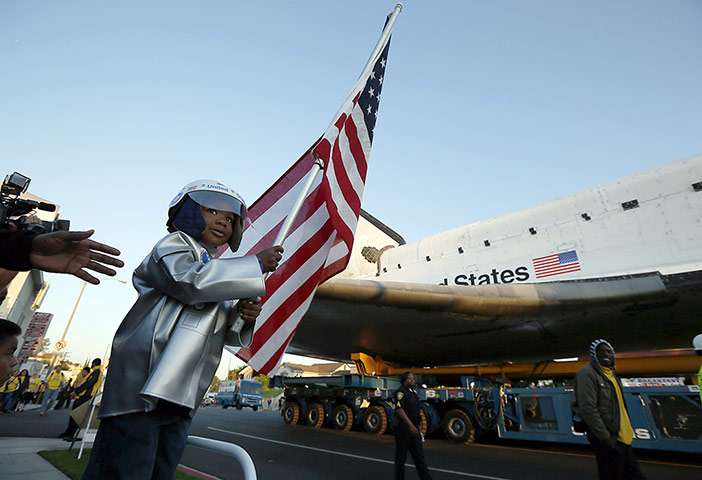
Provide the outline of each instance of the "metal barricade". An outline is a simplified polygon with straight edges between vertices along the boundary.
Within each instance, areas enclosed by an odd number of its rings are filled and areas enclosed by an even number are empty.
[[[253,461],[247,452],[241,447],[232,443],[194,436],[188,436],[187,441],[187,445],[189,445],[214,451],[232,456],[241,464],[245,480],[256,480],[257,478],[255,467]]]

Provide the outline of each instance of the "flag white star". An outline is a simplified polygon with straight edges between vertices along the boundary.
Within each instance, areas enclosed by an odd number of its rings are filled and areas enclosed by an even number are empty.
[[[379,80],[380,85],[382,85],[383,81],[383,76],[381,76],[380,75]]]
[[[385,69],[386,61],[385,59],[381,59],[380,63],[383,69],[384,67]]]
[[[372,110],[370,104],[369,104],[367,109],[367,113],[370,114]]]
[[[372,79],[375,79],[375,73],[373,70],[370,75],[371,80]]]
[[[378,110],[377,109],[374,113],[374,114],[377,119],[378,114]]]
[[[374,90],[373,88],[369,88],[369,94],[372,98],[374,95]]]

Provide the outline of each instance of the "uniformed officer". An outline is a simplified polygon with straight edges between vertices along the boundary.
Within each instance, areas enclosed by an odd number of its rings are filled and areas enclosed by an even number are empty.
[[[416,382],[414,375],[410,372],[404,372],[400,378],[402,386],[395,392],[396,409],[395,414],[395,437],[396,445],[394,475],[395,480],[404,480],[404,468],[407,452],[409,450],[421,480],[431,479],[425,460],[422,446],[423,438],[420,433],[421,424],[420,409],[420,400],[413,388]]]

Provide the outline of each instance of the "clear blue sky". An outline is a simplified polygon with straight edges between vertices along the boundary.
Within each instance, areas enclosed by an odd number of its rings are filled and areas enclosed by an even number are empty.
[[[32,178],[31,192],[61,205],[61,211],[75,229],[96,228],[95,238],[121,248],[126,266],[118,276],[125,279],[164,233],[167,203],[183,185],[196,178],[211,177],[233,187],[251,204],[322,133],[359,74],[394,3],[390,1],[295,1],[240,2],[224,1],[54,1],[0,0],[0,154],[2,175],[17,170]],[[541,202],[664,163],[702,152],[702,3],[696,0],[544,1],[407,1],[398,21],[392,41],[362,207],[410,241]],[[73,361],[101,355],[136,295],[130,285],[108,282],[87,288],[67,338]],[[73,277],[46,275],[52,286],[40,310],[56,314],[48,335],[54,342],[61,336],[82,284]]]

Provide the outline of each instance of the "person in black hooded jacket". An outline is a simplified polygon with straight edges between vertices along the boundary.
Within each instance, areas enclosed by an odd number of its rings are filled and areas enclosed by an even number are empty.
[[[611,344],[602,338],[592,342],[590,349],[591,360],[577,372],[575,379],[575,400],[573,404],[574,422],[582,421],[588,439],[595,451],[600,479],[628,479],[637,480],[646,478],[641,471],[631,448],[634,433],[623,396],[621,382],[614,372],[615,356]]]

